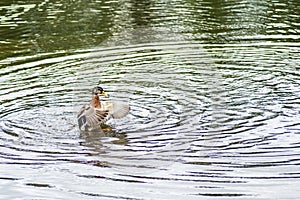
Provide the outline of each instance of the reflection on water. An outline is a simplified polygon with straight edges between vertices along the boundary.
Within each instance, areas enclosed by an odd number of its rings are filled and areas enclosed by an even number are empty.
[[[300,4],[296,1],[183,1],[70,1],[40,1],[0,2],[0,146],[0,199],[29,198],[49,199],[53,197],[89,199],[189,199],[209,198],[218,199],[236,198],[243,199],[295,199],[299,194],[299,137],[300,123],[299,54],[300,50],[299,39]],[[99,83],[110,95],[110,100],[130,101],[131,111],[126,118],[108,121],[107,128],[101,132],[79,132],[76,117],[77,111],[90,100],[90,89]]]
[[[110,142],[114,144],[125,145],[129,142],[128,141],[126,138],[126,134],[122,133],[118,133],[110,127],[106,127],[105,130],[92,132],[93,131],[86,132],[82,132],[80,136],[81,138],[85,140],[85,141],[80,143],[81,145],[88,146],[93,148],[94,147],[102,149],[104,141],[105,142]]]
[[[299,40],[299,4],[297,0],[280,2],[271,0],[259,1],[188,1],[180,0],[173,2],[131,1],[120,2],[116,1],[71,1],[67,4],[63,1],[41,1],[12,3],[8,1],[1,3],[0,10],[2,14],[0,30],[1,40],[1,58],[6,58],[44,53],[50,53],[62,50],[71,53],[77,49],[84,49],[100,45],[104,40],[117,32],[139,28],[148,28],[152,27],[169,29],[173,32],[180,33],[204,43],[241,43],[259,41],[279,41],[286,42]]]

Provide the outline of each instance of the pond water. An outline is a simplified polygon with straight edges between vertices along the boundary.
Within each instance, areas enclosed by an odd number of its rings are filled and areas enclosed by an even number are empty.
[[[3,0],[0,5],[0,199],[110,199],[298,199],[300,195],[300,66],[300,2],[296,0],[215,1],[211,0],[141,1],[126,0],[122,1],[65,1],[61,0],[51,1],[45,0],[13,1]],[[90,101],[92,88],[99,83],[110,96],[108,100],[129,101],[131,108],[129,115],[122,119],[107,121],[112,130],[90,133],[78,131],[76,115],[78,110]]]

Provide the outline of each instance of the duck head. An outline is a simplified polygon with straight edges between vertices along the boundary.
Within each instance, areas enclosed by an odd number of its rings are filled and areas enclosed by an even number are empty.
[[[104,91],[102,87],[98,86],[97,86],[93,88],[92,93],[94,95],[103,95],[104,97],[108,97],[108,96]]]

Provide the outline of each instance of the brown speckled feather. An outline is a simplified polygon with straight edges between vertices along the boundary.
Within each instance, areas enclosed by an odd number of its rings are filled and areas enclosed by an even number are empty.
[[[84,105],[79,112],[78,115],[78,121],[80,130],[91,130],[97,127],[101,124],[105,122],[109,112],[108,110],[103,110],[96,108],[95,108],[88,106],[87,109]]]

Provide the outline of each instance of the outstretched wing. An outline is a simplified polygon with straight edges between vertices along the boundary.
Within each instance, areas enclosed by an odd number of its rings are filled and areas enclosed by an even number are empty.
[[[109,102],[104,101],[106,102],[101,102],[102,104],[102,109],[107,110],[109,111],[109,115],[113,118],[118,119],[124,117],[129,113],[130,109],[130,107],[128,103],[127,102],[115,101],[107,101]]]
[[[100,123],[101,124],[105,122],[105,118],[108,116],[109,112],[108,110],[99,109],[88,106],[88,107],[83,106],[78,113],[77,117],[80,131],[81,130],[89,130],[98,127]]]

